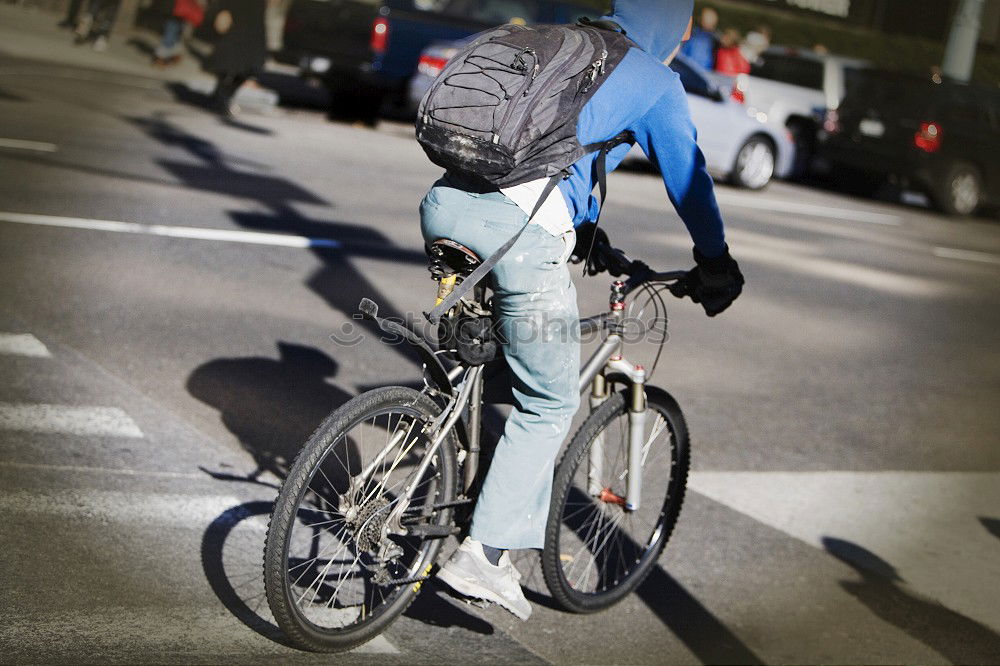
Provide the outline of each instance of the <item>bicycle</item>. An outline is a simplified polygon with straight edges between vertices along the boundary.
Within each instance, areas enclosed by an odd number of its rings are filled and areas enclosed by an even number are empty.
[[[459,533],[469,518],[478,488],[484,368],[501,354],[493,332],[487,287],[480,284],[441,321],[436,344],[400,323],[380,317],[376,303],[364,298],[359,309],[383,331],[414,346],[425,366],[424,388],[386,387],[366,392],[339,407],[315,431],[296,458],[276,500],[266,536],[264,571],[266,596],[276,622],[293,645],[309,651],[336,652],[351,649],[375,637],[403,613],[432,574],[444,538]],[[590,414],[572,438],[556,468],[542,564],[544,578],[554,598],[569,611],[587,613],[607,608],[634,590],[647,577],[671,535],[683,502],[690,457],[687,427],[677,402],[662,389],[647,385],[647,370],[626,360],[622,353],[626,297],[640,291],[657,312],[664,312],[663,291],[683,298],[685,271],[657,273],[608,246],[596,248],[616,273],[629,278],[613,282],[608,312],[579,321],[581,334],[601,334],[601,346],[581,368],[580,392],[590,389]],[[438,303],[481,262],[478,255],[446,238],[430,246],[431,272],[439,284]],[[454,366],[447,371],[442,356]]]

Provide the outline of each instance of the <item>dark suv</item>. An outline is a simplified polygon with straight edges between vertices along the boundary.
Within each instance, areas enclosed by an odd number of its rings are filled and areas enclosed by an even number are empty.
[[[828,113],[822,134],[821,153],[838,173],[863,173],[872,178],[891,178],[903,187],[916,187],[926,192],[939,209],[951,215],[971,215],[983,205],[1000,203],[1000,92],[947,81],[939,83],[889,72],[870,72],[849,93],[837,111]]]

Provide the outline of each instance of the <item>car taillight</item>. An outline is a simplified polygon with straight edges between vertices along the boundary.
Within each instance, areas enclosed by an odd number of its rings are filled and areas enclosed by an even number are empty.
[[[734,81],[730,96],[734,101],[740,104],[746,104],[746,93],[748,82],[747,76],[741,74],[736,77]]]
[[[448,61],[447,58],[422,55],[418,62],[418,72],[435,78],[445,67]]]
[[[938,151],[941,146],[942,132],[940,126],[936,123],[922,123],[918,132],[914,135],[914,145],[921,150],[928,153],[933,153]]]
[[[389,35],[389,20],[384,17],[378,17],[373,23],[370,44],[372,51],[377,54],[382,54],[387,50]]]

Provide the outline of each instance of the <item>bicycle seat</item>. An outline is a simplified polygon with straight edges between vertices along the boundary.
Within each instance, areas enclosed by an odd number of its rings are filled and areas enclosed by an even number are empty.
[[[457,274],[464,277],[471,273],[482,263],[482,259],[473,251],[465,246],[455,241],[446,238],[434,241],[426,250],[431,262],[430,271],[435,274],[448,275]]]

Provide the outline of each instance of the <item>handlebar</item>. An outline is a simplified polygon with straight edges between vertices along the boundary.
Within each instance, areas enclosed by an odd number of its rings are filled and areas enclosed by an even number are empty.
[[[602,258],[610,273],[614,276],[628,276],[623,292],[627,295],[645,284],[652,282],[667,283],[670,291],[676,298],[682,298],[688,294],[685,281],[687,270],[659,272],[652,270],[645,262],[630,260],[622,251],[604,243],[594,245],[593,252],[600,253]]]

